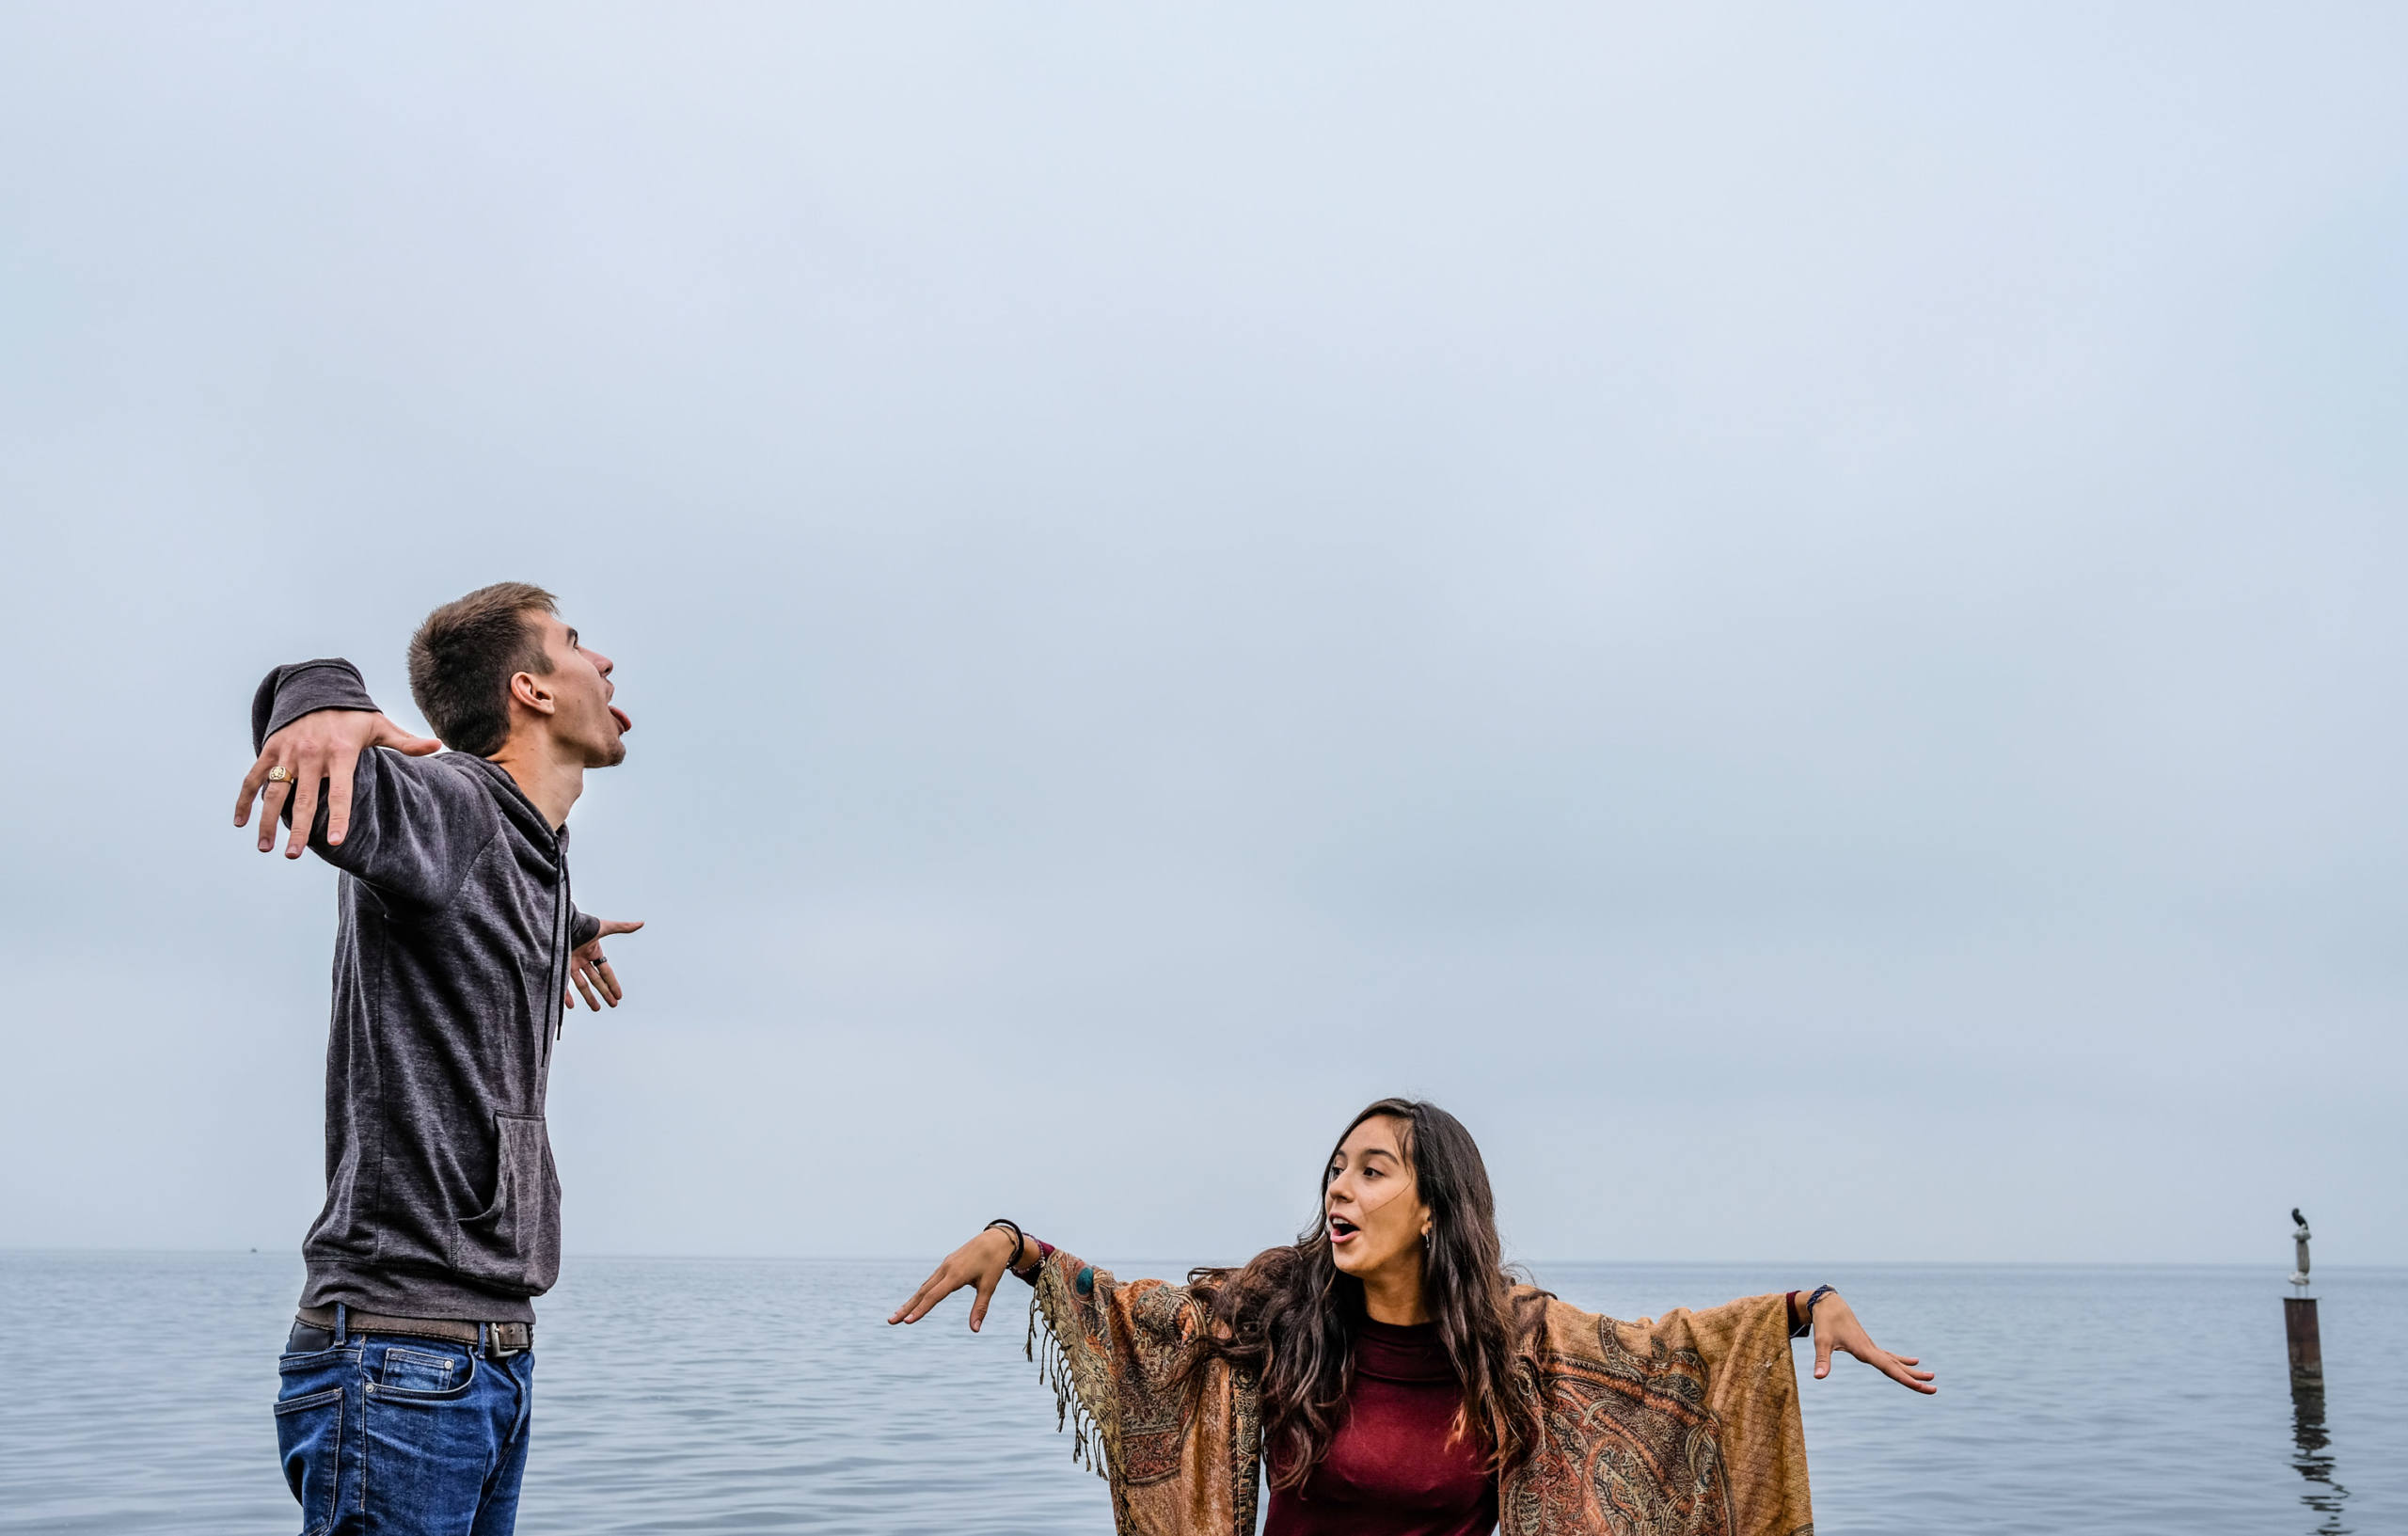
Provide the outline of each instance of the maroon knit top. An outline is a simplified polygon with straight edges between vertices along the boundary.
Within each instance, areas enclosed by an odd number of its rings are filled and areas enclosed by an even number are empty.
[[[1437,1324],[1390,1325],[1365,1319],[1357,1324],[1354,1379],[1343,1421],[1327,1453],[1299,1491],[1272,1490],[1262,1536],[1489,1536],[1497,1519],[1497,1487],[1474,1435],[1453,1433],[1463,1390],[1438,1338]]]

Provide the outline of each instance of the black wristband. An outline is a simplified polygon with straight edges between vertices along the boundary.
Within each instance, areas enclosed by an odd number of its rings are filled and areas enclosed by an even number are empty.
[[[1015,1239],[1015,1248],[1006,1267],[1008,1272],[1017,1273],[1025,1251],[1026,1240],[1021,1228],[1008,1218],[999,1217],[989,1223],[984,1230],[1007,1229]]]
[[[1799,1321],[1790,1336],[1796,1338],[1809,1337],[1813,1326],[1813,1316],[1814,1306],[1827,1296],[1835,1293],[1835,1287],[1827,1284],[1817,1287],[1799,1306]]]

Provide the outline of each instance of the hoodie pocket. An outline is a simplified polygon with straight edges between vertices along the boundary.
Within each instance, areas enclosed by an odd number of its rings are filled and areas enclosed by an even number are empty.
[[[534,1296],[549,1289],[557,1277],[559,1262],[559,1187],[543,1116],[496,1115],[496,1167],[493,1200],[487,1209],[463,1220],[456,1267],[468,1277],[507,1291]]]

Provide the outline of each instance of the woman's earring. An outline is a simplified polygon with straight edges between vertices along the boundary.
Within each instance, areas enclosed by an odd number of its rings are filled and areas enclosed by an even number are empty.
[[[1432,1228],[1424,1227],[1421,1232],[1421,1239],[1426,1250],[1431,1244],[1433,1237]]]

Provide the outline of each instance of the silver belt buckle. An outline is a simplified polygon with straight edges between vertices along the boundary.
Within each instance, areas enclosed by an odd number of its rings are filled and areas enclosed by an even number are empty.
[[[530,1331],[525,1323],[495,1323],[487,1325],[487,1353],[492,1359],[504,1359],[527,1351],[531,1346]]]

